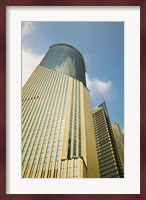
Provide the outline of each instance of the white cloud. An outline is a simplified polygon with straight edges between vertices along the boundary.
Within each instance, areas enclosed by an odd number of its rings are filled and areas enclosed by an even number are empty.
[[[22,38],[26,37],[26,36],[32,32],[35,28],[35,26],[34,22],[23,22],[22,25]]]
[[[101,93],[106,94],[109,90],[111,87],[112,86],[111,81],[105,82],[101,81],[97,79],[93,79],[93,83],[95,84],[95,88]]]
[[[40,64],[41,61],[44,56],[44,54],[34,54],[31,49],[26,49],[22,48],[22,86],[23,86],[32,73],[36,67],[36,66]]]
[[[91,96],[91,98],[96,98],[96,99],[100,97],[100,99],[103,94],[104,98],[109,98],[107,99],[111,98],[112,83],[109,79],[107,82],[97,79],[93,78],[89,78],[89,77],[86,73],[86,76],[87,86],[90,92]]]
[[[38,64],[39,66],[39,64],[42,59],[44,55],[45,54],[40,54],[34,53],[31,49],[22,47],[22,86],[23,86],[32,73],[36,67]],[[36,26],[34,22],[22,22],[22,39],[27,38],[27,36],[33,32],[35,30]]]

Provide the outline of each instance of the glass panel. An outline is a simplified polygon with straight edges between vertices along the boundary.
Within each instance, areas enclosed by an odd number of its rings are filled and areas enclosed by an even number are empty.
[[[55,45],[51,46],[49,50],[41,62],[40,65],[46,67],[50,69],[54,69],[55,70],[63,73],[73,77],[77,79],[78,80],[82,81],[85,86],[86,86],[85,75],[85,64],[82,56],[78,50],[71,46],[70,45],[58,44],[59,45]]]

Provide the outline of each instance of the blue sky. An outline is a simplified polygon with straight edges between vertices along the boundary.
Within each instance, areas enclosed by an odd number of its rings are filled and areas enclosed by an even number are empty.
[[[48,50],[50,45],[57,43],[67,43],[73,46],[79,50],[83,56],[87,67],[87,75],[86,73],[87,86],[90,91],[92,108],[94,108],[99,105],[101,101],[103,96],[105,100],[107,105],[111,123],[118,122],[122,131],[124,131],[124,23],[122,22],[23,22],[22,25],[22,84],[24,84],[37,65],[38,65],[45,54]]]

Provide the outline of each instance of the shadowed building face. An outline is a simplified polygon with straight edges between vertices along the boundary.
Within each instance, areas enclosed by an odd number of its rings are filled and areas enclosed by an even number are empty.
[[[120,159],[123,169],[124,171],[124,142],[123,135],[122,135],[120,127],[118,123],[114,123],[112,126],[112,128],[115,139],[118,150],[119,155]]]

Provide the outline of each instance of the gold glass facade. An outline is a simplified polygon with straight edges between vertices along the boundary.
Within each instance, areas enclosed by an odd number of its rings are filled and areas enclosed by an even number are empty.
[[[93,115],[94,126],[95,134],[96,145],[98,156],[99,165],[100,175],[101,178],[116,178],[120,177],[122,178],[124,176],[123,171],[118,153],[116,145],[109,118],[108,113],[105,102],[103,102],[94,110]]]
[[[122,135],[120,127],[118,123],[114,123],[112,126],[113,132],[115,139],[118,150],[119,155],[123,169],[124,171],[124,144],[123,135]]]
[[[25,178],[85,178],[83,177],[92,178],[99,177],[99,173],[98,162],[95,143],[94,131],[92,115],[89,92],[82,82],[72,77],[62,73],[39,65],[32,74],[22,89],[22,177]]]

